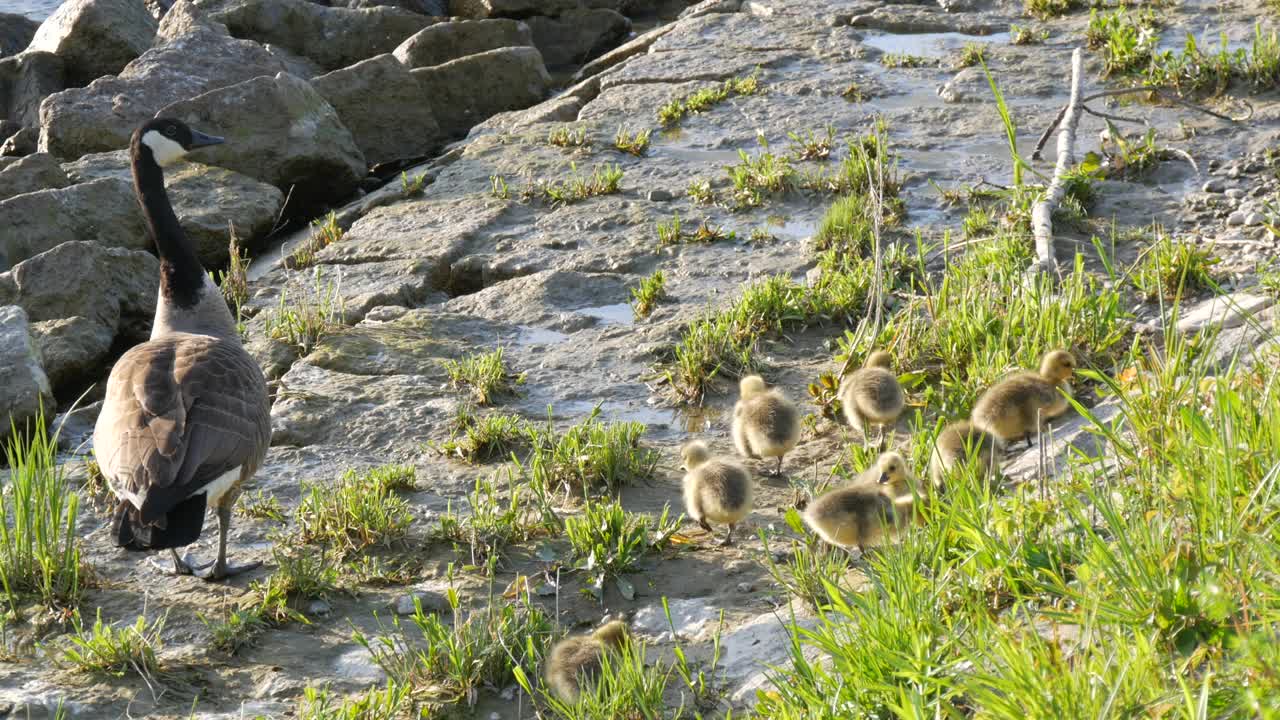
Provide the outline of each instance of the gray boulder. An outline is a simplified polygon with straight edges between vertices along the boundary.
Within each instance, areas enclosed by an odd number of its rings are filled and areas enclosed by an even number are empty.
[[[395,58],[409,68],[419,68],[437,65],[472,54],[505,47],[532,46],[534,42],[529,26],[522,22],[506,19],[463,21],[436,24],[417,33],[404,41],[394,51]]]
[[[283,70],[282,64],[258,43],[232,38],[223,26],[201,19],[188,0],[179,0],[161,21],[157,37],[158,45],[128,64],[118,76],[101,78],[86,87],[64,91],[48,97],[40,106],[40,148],[61,158],[73,159],[89,153],[125,148],[134,129],[176,98],[186,98],[262,75],[271,75]]]
[[[49,381],[42,367],[38,350],[30,335],[27,316],[22,307],[0,305],[0,443],[8,439],[11,427],[24,428],[45,408],[46,418],[52,418],[55,406]]]
[[[403,40],[437,20],[397,8],[377,7],[364,9],[330,8],[302,0],[195,0],[198,7],[213,19],[226,25],[231,34],[263,43],[275,44],[314,61],[328,72],[392,50]]]
[[[448,16],[448,2],[444,0],[344,0],[337,0],[329,4],[336,6],[344,6],[350,8],[357,9],[386,6],[398,8],[429,16]]]
[[[499,17],[525,18],[535,15],[555,15],[565,11],[577,8],[579,4],[577,0],[449,0],[449,9],[451,15],[475,19]]]
[[[23,127],[15,133],[9,136],[0,146],[0,156],[7,157],[21,157],[37,152],[40,134],[36,129],[29,127]]]
[[[70,240],[87,241],[108,247],[145,248],[149,244],[142,216],[129,181],[110,178],[58,189],[45,190],[18,195],[0,202],[0,271],[4,271],[34,256],[54,248]]]
[[[496,113],[525,108],[542,100],[547,93],[551,80],[538,51],[531,47],[498,49],[465,57],[440,65],[411,71],[432,99],[436,117],[443,131],[451,137],[463,137],[470,127],[483,121]]]
[[[371,164],[425,155],[443,144],[445,139],[432,111],[431,99],[410,72],[390,54],[384,54],[314,79],[311,85],[335,108],[341,121],[351,132],[366,161]]]
[[[8,439],[10,427],[25,428],[45,409],[45,419],[54,416],[54,393],[49,386],[49,379],[40,363],[40,351],[32,341],[27,322],[27,314],[17,305],[0,306],[0,443]]]
[[[231,170],[188,161],[166,169],[165,179],[167,192],[188,239],[195,247],[200,260],[208,267],[224,264],[229,256],[229,231],[233,227],[241,245],[248,248],[257,246],[272,230],[284,203],[284,194],[275,187]],[[128,150],[88,155],[61,168],[73,182],[80,183],[105,178],[131,179]]]
[[[6,13],[0,13],[0,57],[13,55],[23,51],[29,44],[40,24],[21,15]]]
[[[39,126],[39,110],[41,102],[49,95],[64,90],[64,65],[62,59],[48,52],[29,51],[9,58],[0,59],[0,115],[19,124],[34,128]]]
[[[69,183],[67,176],[51,155],[38,153],[24,157],[0,169],[0,201],[22,194],[48,189],[65,188]]]
[[[335,203],[349,196],[366,174],[365,160],[348,129],[341,122],[334,108],[308,83],[284,72],[271,77],[261,77],[210,92],[163,108],[162,114],[180,119],[209,133],[224,136],[227,143],[202,151],[201,160],[242,173],[285,190],[295,187],[295,197],[306,202]]]
[[[157,259],[148,252],[106,247],[90,242],[75,241],[65,243],[21,263],[8,272],[0,274],[0,304],[16,304],[24,309],[31,320],[34,339],[44,356],[44,367],[54,388],[77,381],[100,368],[122,328],[145,328],[154,314],[159,267]],[[142,339],[132,335],[125,338],[129,343]]]
[[[56,54],[64,60],[68,84],[82,86],[102,76],[118,73],[131,61],[150,48],[157,29],[157,21],[147,10],[142,0],[67,0],[41,24],[28,49]]]
[[[617,46],[631,33],[631,21],[613,9],[573,9],[554,18],[539,16],[528,18],[527,22],[533,34],[533,43],[542,54],[545,62],[551,66],[559,66],[584,63],[601,55]]]

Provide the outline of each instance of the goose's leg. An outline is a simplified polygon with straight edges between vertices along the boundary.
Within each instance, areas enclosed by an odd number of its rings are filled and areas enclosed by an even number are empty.
[[[152,557],[149,564],[163,572],[170,572],[179,576],[197,574],[200,570],[210,567],[212,563],[197,564],[192,556],[188,554],[184,557],[179,555],[176,549],[170,549],[171,563],[166,563],[158,557]]]
[[[773,474],[776,478],[782,475],[782,470],[783,456],[779,455],[777,458],[777,463]]]
[[[218,580],[258,568],[262,565],[262,561],[256,561],[242,565],[228,565],[226,561],[226,543],[231,517],[231,502],[217,508],[217,514],[219,522],[219,547],[217,559],[210,566],[195,569],[195,574],[199,577],[206,580]]]
[[[729,546],[733,544],[732,537],[735,527],[732,523],[728,525],[728,529],[725,538],[721,541],[720,546]]]

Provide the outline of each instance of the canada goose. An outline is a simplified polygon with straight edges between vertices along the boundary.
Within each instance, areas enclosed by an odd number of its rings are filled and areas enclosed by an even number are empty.
[[[728,530],[721,545],[730,545],[736,524],[751,512],[753,497],[752,479],[749,472],[740,464],[728,458],[712,457],[706,444],[698,439],[685,445],[680,452],[687,472],[683,479],[683,491],[686,509],[689,516],[708,532],[713,532],[708,521],[727,524]]]
[[[554,646],[548,658],[545,673],[545,679],[552,693],[565,702],[571,703],[576,701],[581,684],[592,679],[601,667],[600,658],[605,651],[620,649],[627,637],[627,625],[621,621],[611,621],[589,635],[565,638]]]
[[[831,490],[818,497],[805,508],[803,515],[805,522],[827,543],[844,548],[858,547],[861,552],[890,539],[915,516],[913,509],[912,478],[902,457],[896,453],[883,453],[870,469],[862,474],[860,481],[848,486]],[[865,482],[874,477],[874,483]]]
[[[865,442],[869,425],[878,425],[881,435],[879,444],[883,446],[886,428],[891,429],[901,413],[905,403],[903,390],[892,370],[892,356],[886,351],[877,351],[870,354],[863,367],[850,375],[842,385],[839,394],[844,413],[851,426],[863,433]]]
[[[975,427],[973,423],[966,420],[949,423],[941,430],[935,440],[930,460],[930,479],[935,489],[941,489],[944,485],[947,473],[957,466],[972,458],[985,477],[991,472],[993,461],[994,438],[986,432]]]
[[[993,435],[1001,446],[1007,446],[1025,437],[1028,447],[1032,445],[1031,436],[1039,432],[1042,423],[1065,412],[1068,406],[1067,399],[1058,391],[1072,376],[1075,365],[1075,358],[1064,349],[1048,352],[1043,358],[1039,373],[1021,372],[1005,378],[984,392],[974,406],[971,418],[976,427]]]
[[[777,457],[777,463],[774,474],[780,475],[784,455],[795,447],[799,439],[800,425],[796,407],[777,389],[767,389],[764,381],[759,375],[749,375],[740,380],[740,400],[735,404],[732,432],[735,445],[741,455],[751,458],[766,457]]]
[[[243,348],[226,303],[187,242],[164,188],[162,167],[181,159],[188,151],[223,142],[193,130],[177,120],[156,118],[142,125],[132,136],[130,148],[135,190],[160,258],[159,295],[151,339],[127,351],[116,363],[109,376],[105,400],[94,430],[95,455],[119,502],[112,521],[116,545],[134,551],[170,549],[175,572],[215,580],[255,568],[262,563],[229,567],[226,562],[226,543],[232,506],[243,483],[253,475],[264,458],[270,439],[269,406],[265,380],[258,366]],[[216,561],[198,566],[178,555],[176,549],[193,543],[200,537],[207,505],[215,508],[219,523],[219,547]]]

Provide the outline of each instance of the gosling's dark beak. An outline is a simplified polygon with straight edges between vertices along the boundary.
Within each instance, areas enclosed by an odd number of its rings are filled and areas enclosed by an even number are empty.
[[[889,477],[888,473],[881,473],[879,480],[879,484],[887,484],[889,481]]]
[[[191,130],[191,141],[189,147],[192,150],[203,147],[221,144],[225,142],[223,137],[208,135],[195,130]]]

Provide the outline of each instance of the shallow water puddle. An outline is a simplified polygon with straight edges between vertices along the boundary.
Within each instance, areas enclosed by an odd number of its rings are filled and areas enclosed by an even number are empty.
[[[518,326],[518,334],[515,341],[517,345],[525,346],[532,345],[553,345],[561,343],[569,338],[567,334],[552,330],[527,326]]]
[[[902,34],[868,34],[862,39],[862,44],[876,48],[886,53],[894,53],[916,55],[928,57],[940,57],[960,49],[968,42],[985,43],[1007,43],[1011,37],[1008,32],[996,33],[989,35],[976,35],[954,32],[938,32],[936,33]]]
[[[574,312],[596,318],[607,324],[628,326],[634,324],[634,312],[628,303],[613,304],[583,308]]]

